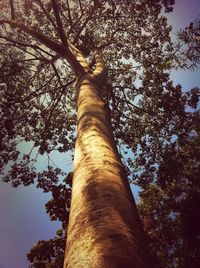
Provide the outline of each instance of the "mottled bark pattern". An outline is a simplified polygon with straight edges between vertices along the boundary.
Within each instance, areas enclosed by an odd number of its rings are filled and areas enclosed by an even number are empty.
[[[112,133],[109,116],[105,105],[98,93],[98,85],[90,76],[86,75],[82,79],[78,99],[78,134],[75,151],[73,185],[70,215],[70,220],[68,228],[68,233],[67,250],[65,258],[64,268],[140,268],[147,267],[144,262],[144,254],[143,250],[145,245],[143,233],[135,204],[125,174],[123,166],[118,155]]]

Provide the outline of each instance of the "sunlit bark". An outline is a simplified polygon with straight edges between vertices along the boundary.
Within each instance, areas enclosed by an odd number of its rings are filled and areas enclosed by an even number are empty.
[[[64,268],[88,268],[107,268],[125,267],[127,268],[146,267],[144,250],[145,244],[141,225],[137,211],[130,189],[123,166],[118,155],[111,128],[108,109],[99,95],[99,88],[103,81],[97,80],[92,75],[85,74],[79,83],[80,85],[77,103],[78,107],[78,127],[74,163],[74,171],[69,225],[68,228],[68,235],[67,248],[65,256]],[[97,66],[102,68],[101,63]],[[97,67],[96,75],[99,72]]]
[[[41,33],[34,30],[21,23],[14,20],[1,20],[0,24],[8,24],[30,35],[47,47],[57,53],[57,55],[66,59],[74,72],[77,80],[77,91],[78,125],[76,146],[75,150],[73,182],[69,224],[67,234],[68,238],[64,263],[64,268],[123,268],[141,268],[150,267],[146,262],[146,245],[143,232],[140,221],[127,179],[125,171],[118,154],[112,132],[108,108],[106,106],[100,95],[100,91],[106,79],[106,69],[103,60],[98,50],[94,52],[96,67],[94,71],[90,70],[87,61],[83,56],[81,52],[67,40],[65,45],[65,38],[57,9],[55,0],[52,0],[57,22],[58,31],[62,40],[62,45],[51,40]]]

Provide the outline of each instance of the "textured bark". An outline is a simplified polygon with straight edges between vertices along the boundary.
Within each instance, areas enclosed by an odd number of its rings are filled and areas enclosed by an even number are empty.
[[[80,51],[67,41],[65,45],[65,36],[59,16],[55,0],[52,0],[55,15],[60,36],[63,43],[62,45],[53,41],[41,33],[21,23],[14,20],[0,20],[0,24],[7,24],[28,34],[59,55],[67,60],[75,74],[79,90],[78,99],[78,124],[77,139],[75,151],[73,184],[72,189],[72,195],[69,224],[68,229],[67,250],[65,255],[64,268],[140,268],[151,267],[146,262],[146,245],[140,221],[123,166],[120,160],[113,137],[108,111],[98,92],[103,83],[103,79],[105,75],[105,65],[99,51],[94,51],[96,66],[95,71],[89,70],[87,62]]]
[[[109,114],[105,105],[98,92],[98,84],[90,75],[83,75],[78,98],[78,127],[74,163],[74,170],[70,216],[68,231],[67,249],[65,257],[64,268],[123,268],[138,268],[146,267],[144,250],[145,246],[145,242],[140,220],[137,211],[126,176],[123,166],[118,155],[111,128]]]

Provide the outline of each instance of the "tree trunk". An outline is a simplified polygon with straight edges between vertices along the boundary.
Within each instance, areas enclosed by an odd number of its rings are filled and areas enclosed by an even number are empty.
[[[117,151],[112,132],[109,115],[107,108],[100,96],[98,90],[101,86],[102,79],[105,69],[104,62],[98,50],[94,51],[96,66],[94,71],[90,70],[87,61],[79,50],[68,41],[66,42],[59,15],[56,2],[52,0],[52,5],[58,28],[60,37],[63,42],[62,45],[50,39],[41,33],[15,20],[0,20],[0,24],[8,24],[32,36],[44,45],[66,59],[77,77],[82,77],[79,82],[80,87],[78,97],[78,133],[75,151],[71,206],[68,230],[67,248],[64,263],[64,268],[141,268],[147,267],[146,244],[141,224],[124,169]]]
[[[144,248],[146,246],[143,232],[138,214],[126,176],[123,166],[117,151],[112,132],[109,115],[107,108],[100,96],[98,90],[98,83],[88,75],[84,75],[79,90],[78,98],[77,102],[78,106],[78,128],[74,162],[74,169],[70,215],[67,238],[67,247],[64,264],[64,268],[133,268],[142,268],[146,267]]]

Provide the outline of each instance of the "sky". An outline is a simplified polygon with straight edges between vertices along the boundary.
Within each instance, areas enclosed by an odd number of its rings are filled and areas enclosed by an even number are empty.
[[[0,268],[28,268],[28,263],[26,259],[26,252],[31,248],[33,244],[39,240],[52,238],[60,225],[58,222],[50,222],[47,213],[46,215],[44,204],[49,200],[50,196],[47,194],[43,194],[41,190],[36,189],[34,185],[27,187],[20,186],[16,189],[5,183],[0,182],[0,239]],[[168,15],[169,23],[173,25],[173,32],[185,27],[200,14],[200,0],[176,0],[176,4],[174,8],[174,12]],[[171,77],[174,82],[174,84],[181,83],[185,91],[195,86],[200,86],[200,70],[194,72],[190,71],[174,71],[171,73]],[[72,168],[72,162],[64,156],[56,156],[60,167],[64,167],[67,172]],[[135,191],[136,199],[137,197],[137,192]]]
[[[200,16],[200,0],[175,0],[175,4],[173,12],[168,14],[168,21],[173,27],[171,35],[172,38],[175,38],[176,32],[182,28],[183,29],[188,26],[189,26],[190,22],[191,22]],[[177,70],[179,71],[172,71],[171,74],[171,78],[174,82],[176,84],[180,83],[182,86],[182,90],[186,91],[195,86],[199,85],[200,79],[199,80],[200,75],[200,71],[199,70],[191,71]]]

